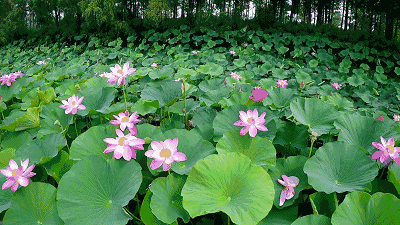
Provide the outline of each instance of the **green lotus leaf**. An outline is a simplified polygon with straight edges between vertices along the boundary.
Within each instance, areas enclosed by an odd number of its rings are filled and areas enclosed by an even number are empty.
[[[204,80],[199,83],[199,87],[201,91],[207,92],[215,90],[219,90],[224,84],[223,85],[224,79],[222,78],[215,78],[208,80]]]
[[[273,104],[277,107],[281,108],[285,107],[288,103],[292,101],[294,93],[293,89],[287,88],[288,89],[280,88],[275,88],[273,89],[267,89],[268,96],[263,100],[263,102],[264,106]]]
[[[192,69],[190,69],[179,67],[177,72],[174,77],[176,79],[180,78],[184,78],[188,76],[190,76],[190,78],[195,78],[197,76],[198,72]]]
[[[36,128],[40,126],[40,122],[39,113],[40,107],[29,107],[26,112],[22,111],[13,110],[9,116],[3,120],[3,126],[0,127],[0,129],[2,129],[10,131],[18,131]]]
[[[141,93],[141,97],[142,99],[151,101],[152,100],[157,100],[159,103],[160,107],[161,107],[170,103],[172,103],[182,96],[181,87],[181,82],[171,81],[170,81],[162,83],[160,86],[154,87],[147,87],[143,89]]]
[[[98,156],[91,156],[80,161],[73,166],[62,178],[58,186],[57,201],[57,206],[60,217],[68,224],[74,224],[78,225],[82,224],[126,224],[131,217],[122,209],[136,194],[142,181],[141,167],[138,162],[112,159],[107,161]]]
[[[389,170],[389,174],[388,179],[395,187],[399,195],[400,195],[400,167],[394,164],[393,164]]]
[[[296,73],[296,79],[299,84],[303,81],[305,82],[303,83],[307,83],[313,80],[309,74],[313,72],[309,70],[311,69],[299,69]]]
[[[144,103],[147,102],[143,99],[139,99],[131,108],[131,111],[136,112],[141,115],[145,115],[153,113],[155,113],[158,107],[154,107],[151,106],[147,104]],[[153,102],[157,102],[157,106],[158,106],[158,101],[155,101]]]
[[[295,206],[287,207],[283,209],[279,209],[274,206],[273,206],[271,210],[265,218],[256,225],[290,225],[297,219],[298,207],[299,206]]]
[[[218,61],[225,61],[226,60],[226,56],[225,55],[221,53],[218,53],[214,55],[214,59]]]
[[[301,217],[296,220],[291,224],[293,225],[330,225],[332,224],[329,217],[327,217],[323,215],[311,214],[313,215],[309,215]]]
[[[198,108],[195,112],[191,121],[193,122],[193,126],[196,127],[192,130],[196,130],[204,139],[209,141],[212,139],[214,131],[213,125],[212,123],[214,119],[218,112],[214,109],[209,107],[201,107],[203,108]]]
[[[18,189],[12,198],[12,204],[9,210],[7,210],[4,216],[3,223],[13,225],[28,224],[64,224],[59,216],[57,211],[56,198],[56,188],[49,184],[38,182],[33,182],[26,187]]]
[[[8,166],[9,164],[10,159],[13,159],[15,157],[15,153],[16,149],[12,148],[7,148],[1,151],[0,152],[0,168],[4,168]]]
[[[375,73],[374,76],[378,82],[382,83],[383,84],[387,84],[388,80],[387,76],[383,74],[379,73]]]
[[[400,67],[395,67],[394,71],[398,77],[400,74]]]
[[[318,214],[328,216],[326,217],[331,217],[336,208],[335,201],[334,193],[328,194],[327,194],[323,192],[317,192],[315,193],[310,195],[310,199],[313,208],[314,214]]]
[[[310,63],[308,63],[311,68],[314,68],[318,66],[318,61],[314,59],[313,59],[308,62]]]
[[[200,102],[204,102],[207,106],[210,106],[217,103],[218,102],[223,98],[226,98],[230,96],[231,90],[231,89],[226,86],[224,86],[219,89],[220,90],[214,90],[206,92],[203,92],[201,96],[200,94],[199,100],[200,98]]]
[[[59,133],[50,134],[40,139],[30,140],[20,147],[16,153],[16,156],[17,162],[20,160],[24,160],[28,158],[30,159],[30,163],[35,163],[37,164],[46,162],[57,155],[59,150],[63,148],[67,143],[67,141],[61,132]]]
[[[65,114],[65,109],[62,109],[58,107],[62,104],[58,103],[54,103],[54,102],[47,105],[45,105],[41,106],[42,110],[39,116],[45,119],[41,119],[41,128],[38,133],[37,137],[40,138],[49,134],[62,132],[61,131],[69,128],[68,127],[68,126],[73,123],[73,115],[69,114]]]
[[[184,114],[184,110],[183,110],[185,102],[183,100],[175,102],[169,109],[170,111],[179,115],[183,116]],[[200,107],[200,103],[197,101],[192,100],[194,99],[186,99],[186,114],[187,114],[193,111],[197,108]]]
[[[276,151],[271,141],[266,138],[261,138],[257,136],[253,138],[247,135],[243,136],[240,135],[238,131],[232,130],[224,133],[223,137],[217,142],[216,149],[219,154],[224,154],[232,152],[238,152],[243,154],[247,156],[251,159],[253,164],[258,165],[266,169],[271,165],[275,165],[276,157]]]
[[[335,127],[340,130],[338,141],[343,141],[349,144],[357,146],[357,147],[369,152],[371,155],[377,150],[372,144],[372,142],[376,142],[380,143],[380,135],[386,140],[392,137],[396,140],[400,139],[399,133],[393,129],[395,121],[390,120],[378,121],[374,118],[359,115],[355,114],[341,114],[334,123]]]
[[[152,141],[160,142],[169,139],[173,140],[174,138],[178,138],[178,146],[177,148],[178,152],[183,152],[186,156],[187,160],[180,162],[176,161],[171,164],[171,169],[177,173],[182,175],[187,174],[191,171],[193,166],[200,160],[214,153],[215,153],[215,147],[209,142],[203,139],[199,133],[195,131],[188,131],[185,129],[173,129],[167,131],[164,133],[159,133],[152,136]],[[148,158],[148,167],[150,170],[150,163],[154,159]],[[162,171],[162,165],[154,171],[160,172]]]
[[[363,84],[364,84],[365,81],[363,77],[358,75],[354,75],[350,77],[347,80],[348,83],[352,86],[357,87]]]
[[[11,191],[11,188],[3,190],[1,188],[0,191],[0,213],[3,211],[9,209],[11,205],[12,197],[14,194],[15,193]],[[0,177],[0,184],[4,184],[5,181],[6,183],[6,177],[2,175]],[[4,169],[7,167],[2,167],[0,168]],[[8,162],[7,163],[8,165]]]
[[[388,193],[383,193],[379,192],[372,195],[372,196],[364,192],[356,191],[348,194],[344,200],[333,214],[331,220],[333,225],[346,224],[352,225],[354,224],[373,225],[378,224],[383,225],[387,225],[396,224],[400,219],[400,215],[397,213],[400,209],[400,200],[393,195]]]
[[[324,192],[328,194],[335,192],[342,193],[348,191],[363,190],[378,174],[378,168],[376,163],[367,155],[356,146],[337,141],[338,142],[330,142],[325,144],[317,150],[316,154],[308,160],[304,166],[304,171],[308,176],[309,182],[315,190]]]
[[[214,141],[217,142],[222,136],[226,132],[232,130],[237,130],[238,134],[243,127],[239,126],[233,126],[234,122],[240,120],[239,113],[240,110],[244,111],[246,114],[248,110],[253,110],[256,108],[258,112],[259,117],[263,112],[267,112],[264,118],[265,122],[264,126],[267,127],[268,131],[262,131],[258,130],[256,136],[263,138],[267,137],[268,139],[273,140],[275,136],[276,132],[276,128],[275,119],[277,116],[270,110],[263,106],[252,106],[248,107],[244,105],[232,105],[218,113],[213,122],[214,132]],[[249,136],[249,133],[244,134]]]
[[[289,156],[286,160],[281,158],[277,160],[275,167],[269,167],[268,172],[271,177],[273,181],[275,191],[274,204],[279,209],[292,205],[299,196],[300,192],[308,185],[307,175],[303,172],[303,168],[308,158],[304,156]],[[279,183],[277,179],[282,179],[281,175],[285,175],[289,177],[294,176],[299,179],[299,184],[295,188],[295,194],[293,198],[286,200],[282,206],[279,206],[280,200],[280,196],[281,192],[285,187]]]
[[[224,108],[229,106],[236,105],[245,104],[248,100],[249,102],[249,96],[253,95],[249,92],[245,92],[241,91],[243,92],[236,92],[234,93],[228,98],[225,97],[218,102]]]
[[[165,66],[158,70],[154,70],[149,73],[149,77],[154,80],[157,79],[164,79],[169,77],[173,77],[172,76],[174,72],[174,69],[170,66]]]
[[[156,216],[152,213],[150,206],[150,200],[153,194],[152,193],[150,190],[148,190],[143,200],[142,204],[140,208],[140,217],[142,221],[145,225],[167,225],[167,223],[163,223],[162,221],[158,220]],[[170,225],[178,225],[178,224],[175,220],[175,222]]]
[[[78,110],[79,115],[86,115],[82,112],[86,111],[95,110],[99,112],[104,113],[106,109],[110,106],[115,97],[116,88],[112,87],[95,87],[91,88],[87,87],[88,88],[82,88],[82,91],[76,95],[80,98],[84,96],[84,98],[81,104],[82,104],[87,108],[84,110]],[[79,113],[80,111],[82,113],[80,114]]]
[[[35,79],[32,77],[27,78],[25,75],[22,79],[18,79],[14,82],[13,82],[11,86],[4,85],[0,85],[0,96],[2,96],[2,100],[5,102],[9,100],[13,97],[18,95],[18,93],[20,93],[23,88],[23,86],[27,86],[28,82],[32,82]]]
[[[338,115],[336,108],[328,103],[322,100],[314,98],[305,99],[301,98],[290,103],[290,108],[296,120],[305,125],[309,126],[310,130],[317,133],[318,135],[325,134],[329,133],[333,128],[333,123]]]
[[[276,135],[275,139],[273,141],[274,144],[278,144],[283,146],[288,144],[300,150],[305,148],[308,146],[308,142],[309,134],[306,127],[301,125],[296,125],[293,123],[284,121],[283,126],[278,129]]]
[[[1,144],[0,146],[3,148],[10,148],[19,149],[27,140],[32,139],[34,135],[31,135],[29,132],[25,131],[21,131],[19,132],[8,132],[4,135],[3,135]]]
[[[259,166],[252,164],[250,159],[246,156],[240,153],[233,152],[225,154],[211,155],[198,162],[192,169],[189,174],[181,193],[183,197],[183,206],[189,213],[192,218],[209,213],[221,211],[229,215],[233,222],[240,225],[254,225],[261,221],[268,213],[272,207],[274,194],[273,183],[267,172]]]
[[[217,76],[222,74],[223,72],[223,67],[217,64],[213,63],[208,63],[204,65],[201,65],[197,68],[196,69],[197,72],[211,75],[212,76]]]
[[[346,98],[345,97],[341,97],[339,93],[335,93],[337,94],[328,97],[328,103],[332,104],[333,105],[339,109],[353,110],[353,103]]]
[[[117,138],[116,130],[120,128],[113,125],[107,125],[105,126],[95,126],[90,128],[82,134],[79,135],[72,143],[70,149],[70,159],[75,160],[81,160],[86,157],[95,155],[100,156],[106,160],[108,160],[112,158],[113,153],[103,153],[107,147],[107,143],[103,141],[106,138]]]
[[[47,173],[55,179],[57,183],[59,183],[61,178],[73,165],[73,160],[70,160],[69,157],[68,153],[62,150],[61,150],[56,157],[53,158],[49,161],[43,164],[43,166],[46,170]]]
[[[185,177],[173,173],[165,177],[160,177],[154,180],[151,184],[150,189],[153,194],[151,198],[150,206],[152,212],[157,218],[163,222],[170,224],[177,220],[177,218],[182,218],[186,224],[190,219],[188,212],[183,208],[182,204],[182,200],[181,191],[186,179]]]
[[[234,58],[233,63],[237,68],[244,67],[246,65],[246,61],[245,61],[242,59],[235,59]]]

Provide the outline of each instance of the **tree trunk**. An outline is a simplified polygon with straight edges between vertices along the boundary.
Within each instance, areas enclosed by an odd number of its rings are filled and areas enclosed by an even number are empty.
[[[391,5],[391,6],[387,8],[386,17],[385,35],[386,40],[392,40],[393,36],[394,21],[393,9],[393,5]]]
[[[347,30],[348,22],[348,14],[349,2],[346,1],[346,5],[345,16],[345,29],[343,30]]]
[[[344,19],[344,14],[345,6],[346,2],[344,0],[342,7],[341,22],[341,26],[340,24],[341,28],[341,29],[345,28],[343,27]]]
[[[322,24],[323,15],[324,3],[320,0],[319,2],[318,0],[317,7],[317,23],[315,24],[320,25]]]
[[[355,15],[354,30],[354,32],[357,28],[358,13],[358,8],[356,3],[354,6],[355,9],[354,10]]]

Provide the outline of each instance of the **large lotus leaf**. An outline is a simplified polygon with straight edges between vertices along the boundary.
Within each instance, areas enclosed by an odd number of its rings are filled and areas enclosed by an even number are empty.
[[[287,207],[283,209],[279,209],[274,206],[273,206],[271,210],[265,218],[256,225],[291,225],[297,218],[298,210],[298,206],[295,206]]]
[[[41,128],[38,133],[38,138],[40,138],[49,134],[61,132],[63,130],[67,129],[68,125],[72,124],[73,122],[73,115],[71,114],[65,114],[65,109],[60,108],[61,103],[50,103],[50,104],[42,106],[42,110],[39,116],[45,119],[41,119]]]
[[[312,204],[314,214],[318,214],[328,216],[326,217],[331,217],[336,208],[335,199],[335,193],[327,194],[323,192],[317,192],[315,193],[310,195],[310,200]]]
[[[158,133],[152,137],[152,141],[160,142],[169,139],[173,140],[174,138],[178,138],[178,146],[177,148],[178,152],[183,152],[186,156],[187,160],[180,162],[177,161],[172,163],[171,168],[174,171],[179,174],[187,174],[191,171],[193,166],[200,160],[214,153],[215,153],[215,147],[208,141],[204,140],[198,132],[194,131],[188,131],[185,129],[173,129],[167,131],[164,133]],[[153,159],[148,158],[148,167]],[[162,165],[155,171],[162,171]]]
[[[179,115],[182,116],[184,115],[184,106],[185,102],[183,100],[175,102],[169,109],[170,111]],[[191,112],[197,108],[200,107],[200,103],[197,101],[192,100],[194,99],[186,99],[186,114],[187,114]]]
[[[154,80],[157,79],[162,79],[170,77],[172,77],[174,73],[174,69],[170,66],[165,66],[158,70],[154,70],[149,73],[149,77]]]
[[[89,224],[126,224],[131,217],[126,214],[122,208],[136,195],[142,181],[141,167],[138,162],[112,159],[107,161],[98,156],[93,156],[84,159],[74,165],[62,178],[58,186],[57,201],[57,206],[60,217],[68,224],[84,225]]]
[[[327,217],[323,215],[311,214],[313,215],[309,215],[301,217],[296,220],[291,224],[293,225],[330,225],[332,224],[329,217]]]
[[[200,102],[204,102],[207,106],[210,106],[219,102],[222,98],[228,98],[226,97],[230,96],[231,90],[226,86],[222,86],[224,87],[220,87],[220,89],[216,90],[214,90],[202,93],[203,94],[199,97],[200,101]]]
[[[332,104],[333,105],[339,109],[353,110],[353,103],[346,98],[345,97],[341,97],[340,94],[336,93],[337,94],[328,97],[328,103]]]
[[[195,126],[194,130],[198,131],[198,133],[202,135],[204,139],[209,141],[212,139],[214,131],[213,125],[212,123],[216,115],[217,115],[217,111],[215,109],[208,107],[203,107],[196,110],[191,121],[192,121],[194,128]]]
[[[400,214],[398,214],[400,207],[400,200],[393,195],[388,193],[383,193],[379,192],[372,195],[372,196],[367,193],[363,192],[356,191],[351,193],[347,194],[345,199],[339,206],[332,216],[332,224],[335,225],[347,224],[352,225],[352,224],[375,225],[377,224],[382,225],[386,225],[397,224],[400,219]]]
[[[303,168],[306,161],[307,161],[307,157],[303,156],[291,156],[286,159],[278,159],[275,167],[269,167],[268,171],[271,178],[273,180],[275,192],[274,203],[275,206],[280,209],[292,205],[299,196],[300,192],[308,185],[307,175],[303,172]],[[278,178],[279,179],[283,180],[281,175],[285,175],[289,177],[294,176],[299,179],[299,183],[295,189],[295,194],[293,198],[286,200],[282,206],[279,206],[280,201],[280,197],[281,191],[285,188],[278,182]]]
[[[268,96],[263,100],[263,105],[269,105],[273,104],[277,107],[281,108],[286,106],[288,104],[287,103],[291,102],[293,98],[294,92],[293,90],[288,88],[289,89],[279,88],[275,88],[273,89],[267,89]]]
[[[115,95],[116,89],[112,87],[92,87],[90,88],[82,88],[81,92],[76,95],[80,98],[84,96],[84,98],[81,104],[85,106],[87,111],[93,110],[92,109],[102,113],[110,106],[115,97]],[[84,111],[82,110],[78,110],[78,112],[80,111]]]
[[[264,118],[265,122],[264,126],[267,127],[268,131],[262,131],[258,130],[256,136],[263,138],[267,137],[268,139],[273,140],[275,136],[276,132],[276,128],[275,119],[277,116],[271,111],[267,108],[263,106],[254,106],[248,107],[244,105],[232,105],[218,113],[213,122],[214,132],[214,141],[217,142],[222,136],[226,132],[232,130],[237,130],[238,134],[243,127],[239,126],[233,126],[234,122],[240,120],[239,113],[240,110],[244,111],[246,114],[248,110],[253,110],[256,108],[258,112],[259,117],[263,112],[267,112]],[[244,134],[249,136],[249,133]]]
[[[29,140],[17,150],[16,155],[17,162],[20,160],[24,160],[29,157],[31,163],[37,163],[35,164],[43,163],[48,161],[57,155],[59,150],[63,148],[67,143],[67,141],[61,132],[59,133],[49,134],[41,139]]]
[[[0,213],[3,211],[9,209],[11,205],[12,195],[13,197],[14,192],[11,191],[11,188],[3,190],[1,188],[0,191]],[[2,175],[0,177],[0,184],[4,184],[5,181],[6,183],[6,177]],[[7,167],[2,167],[2,169],[5,169]]]
[[[168,224],[164,223],[158,219],[157,218],[152,212],[150,206],[150,200],[153,194],[152,193],[150,190],[148,190],[142,202],[142,204],[140,208],[140,217],[142,221],[145,225],[166,225]],[[177,224],[179,223],[175,222],[170,225],[179,225]]]
[[[113,153],[109,153],[105,154],[104,151],[107,147],[107,143],[103,141],[106,138],[117,138],[116,130],[120,128],[111,124],[106,126],[95,126],[90,128],[82,134],[79,135],[72,143],[70,149],[70,159],[75,160],[81,160],[86,157],[94,155],[100,156],[107,160],[112,158]]]
[[[205,80],[204,80],[199,83],[199,87],[201,91],[207,92],[215,90],[219,90],[224,84],[223,85],[224,79],[222,78],[213,78],[215,79]]]
[[[160,177],[154,180],[151,184],[150,189],[153,194],[151,198],[150,206],[153,214],[161,221],[170,224],[177,220],[177,218],[182,218],[187,224],[190,219],[188,212],[183,208],[182,204],[182,200],[181,191],[185,183],[186,177],[182,176],[173,173],[165,177]]]
[[[182,78],[184,78],[188,76],[191,78],[189,79],[195,78],[197,76],[198,72],[192,69],[190,69],[179,67],[177,72],[174,76],[175,79]]]
[[[146,115],[151,113],[155,113],[158,107],[159,106],[157,101],[153,101],[156,102],[157,102],[157,108],[151,106],[147,104],[144,104],[147,102],[143,99],[139,99],[131,108],[131,112],[132,111],[136,112],[141,115]]]
[[[234,223],[241,225],[255,225],[268,215],[273,203],[274,193],[273,183],[267,172],[262,168],[256,165],[252,164],[250,159],[243,154],[234,152],[225,154],[211,155],[200,161],[193,167],[189,174],[181,193],[183,197],[183,206],[189,213],[191,217],[195,217],[209,213],[222,211],[230,217]]]
[[[56,198],[56,188],[49,184],[38,182],[33,182],[26,187],[18,189],[12,198],[12,204],[10,209],[6,213],[3,220],[4,224],[16,225],[25,224],[64,224],[64,223],[59,216],[57,211]]]
[[[305,125],[309,126],[311,131],[315,132],[319,135],[329,133],[333,126],[334,121],[338,115],[337,109],[333,106],[328,103],[318,99],[314,98],[307,99],[301,98],[295,101],[290,103],[290,108],[296,120]]]
[[[145,100],[158,100],[160,107],[161,107],[168,104],[169,103],[173,103],[174,100],[182,96],[181,87],[181,82],[169,81],[163,83],[159,86],[155,88],[151,87],[147,87],[142,90],[141,94],[141,98]]]
[[[37,93],[39,97],[40,103],[43,104],[48,104],[53,101],[56,97],[56,95],[54,90],[55,89],[51,87],[44,91],[42,91],[38,90]]]
[[[4,136],[3,134],[1,142],[2,141],[0,146],[3,148],[10,148],[19,149],[28,139],[32,139],[34,137],[29,132],[25,131],[21,131],[19,132],[7,132]]]
[[[299,69],[296,73],[296,79],[299,84],[303,81],[305,83],[307,83],[313,80],[309,74],[312,74],[312,70],[308,69]]]
[[[229,106],[236,105],[245,104],[248,100],[249,102],[249,96],[253,95],[249,92],[235,92],[228,98],[225,97],[218,102],[224,108]]]
[[[290,145],[300,150],[306,148],[308,145],[308,141],[309,135],[306,127],[301,125],[295,125],[295,124],[291,122],[287,122],[283,121],[283,125],[279,128],[278,128],[275,139],[273,141],[274,144],[278,144],[283,146],[286,145]]]
[[[335,192],[342,193],[348,191],[363,190],[378,174],[378,168],[376,163],[367,155],[356,146],[344,143],[345,142],[331,142],[325,144],[317,150],[316,154],[307,161],[304,167],[304,171],[308,176],[310,184],[318,191],[322,191],[328,194]]]
[[[253,164],[258,165],[266,169],[271,165],[275,165],[276,159],[276,151],[271,141],[266,138],[261,138],[257,136],[253,138],[247,135],[243,136],[240,135],[238,131],[233,130],[224,133],[223,137],[219,140],[216,146],[216,149],[219,154],[224,154],[232,152],[238,152],[243,154],[247,156],[251,159]]]
[[[69,157],[68,153],[62,150],[61,150],[56,157],[52,158],[49,162],[44,163],[43,166],[46,170],[47,174],[51,176],[59,183],[61,178],[73,165],[73,160],[70,160]]]
[[[400,167],[395,164],[392,164],[391,168],[389,170],[389,174],[388,179],[395,187],[398,193],[400,194]]]
[[[18,79],[14,82],[13,82],[11,86],[4,85],[0,85],[0,96],[2,96],[3,101],[7,101],[13,97],[18,95],[21,91],[23,88],[23,86],[27,86],[29,83],[34,81],[34,79],[33,77],[29,77],[23,76],[23,78]]]
[[[19,131],[23,130],[32,129],[40,126],[40,122],[39,113],[40,107],[29,107],[26,112],[13,110],[11,114],[6,118],[3,121],[3,126],[0,127],[0,129],[4,129],[10,131]]]
[[[387,140],[392,137],[396,140],[400,139],[400,135],[397,131],[393,129],[395,122],[391,120],[378,121],[374,118],[355,114],[341,114],[338,118],[334,123],[337,129],[341,129],[338,137],[338,141],[343,141],[349,144],[357,146],[357,147],[367,151],[371,154],[378,150],[372,145],[372,142],[381,142],[380,135]]]
[[[217,64],[213,63],[208,63],[204,65],[200,65],[197,69],[196,67],[196,71],[201,73],[208,74],[212,76],[217,76],[222,74],[223,72],[223,67]]]
[[[4,168],[8,166],[9,164],[9,160],[15,158],[15,151],[17,151],[13,148],[7,148],[1,151],[0,152],[0,168]]]

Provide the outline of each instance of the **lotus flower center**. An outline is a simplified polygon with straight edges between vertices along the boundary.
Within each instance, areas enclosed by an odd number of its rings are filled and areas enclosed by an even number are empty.
[[[17,174],[17,169],[16,169],[12,171],[12,176],[16,176]]]
[[[122,74],[122,70],[121,69],[117,71],[118,73]]]
[[[128,122],[129,121],[129,117],[123,117],[122,120],[122,122]]]
[[[393,154],[395,150],[394,147],[395,146],[387,145],[386,148],[391,150],[389,151],[392,155]]]
[[[169,157],[171,155],[171,151],[168,149],[164,148],[161,150],[160,157]]]
[[[75,105],[76,104],[75,101],[71,101],[73,102],[70,104]]]
[[[120,146],[123,146],[123,144],[124,146],[123,141],[127,140],[127,138],[123,137],[118,140],[120,141],[118,141]]]
[[[254,120],[253,117],[249,117],[251,118],[248,118],[247,123],[253,123]]]

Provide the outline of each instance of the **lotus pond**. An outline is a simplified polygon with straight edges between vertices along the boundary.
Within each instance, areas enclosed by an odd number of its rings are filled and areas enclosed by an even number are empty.
[[[399,96],[400,54],[371,48],[362,45],[338,42],[316,36],[297,36],[287,33],[273,33],[243,29],[219,33],[205,28],[195,32],[183,26],[163,33],[152,30],[129,36],[124,47],[122,39],[106,41],[91,36],[88,43],[78,41],[83,37],[76,37],[74,45],[17,41],[0,50],[0,119],[0,184],[0,219],[5,224],[147,224],[238,224],[243,225],[298,224],[396,224],[400,219],[400,156]]]

